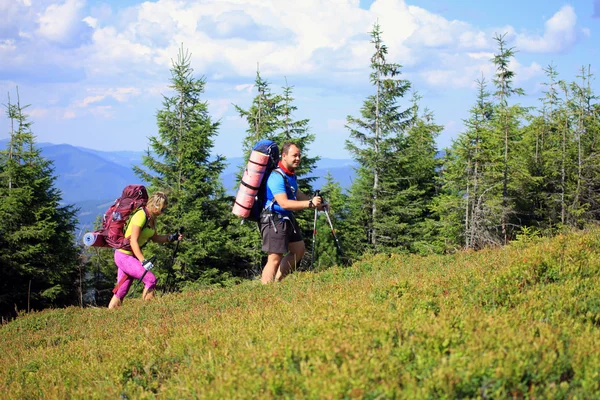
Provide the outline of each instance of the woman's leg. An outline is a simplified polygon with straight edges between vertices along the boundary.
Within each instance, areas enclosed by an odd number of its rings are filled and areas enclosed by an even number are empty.
[[[125,297],[131,286],[134,279],[139,279],[144,276],[143,280],[145,287],[143,299],[149,299],[153,297],[153,294],[148,295],[148,292],[153,292],[156,285],[156,278],[151,271],[146,271],[139,260],[133,256],[123,253],[119,251],[115,251],[115,262],[120,270],[118,271],[119,277],[119,283],[123,276],[127,276],[128,278],[119,288],[115,296],[122,300]]]

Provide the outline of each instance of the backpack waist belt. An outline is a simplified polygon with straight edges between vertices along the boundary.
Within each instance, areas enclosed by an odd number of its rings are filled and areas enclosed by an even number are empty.
[[[295,220],[294,216],[286,216],[282,214],[268,210],[264,210],[261,214],[261,221],[270,223],[277,234],[278,231],[275,222],[280,223],[284,223],[286,220],[290,222],[295,233],[296,233],[295,226]]]

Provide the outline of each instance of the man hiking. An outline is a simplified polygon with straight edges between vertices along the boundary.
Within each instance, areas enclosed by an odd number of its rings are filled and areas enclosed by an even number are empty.
[[[265,208],[261,215],[259,225],[262,238],[262,250],[268,252],[268,260],[262,271],[261,282],[266,284],[275,280],[281,281],[287,275],[299,264],[305,252],[305,247],[299,226],[292,212],[309,208],[323,209],[322,198],[318,196],[311,198],[299,191],[295,172],[301,161],[301,151],[298,145],[287,141],[282,147],[281,160],[276,169],[272,171],[267,181],[266,200]]]

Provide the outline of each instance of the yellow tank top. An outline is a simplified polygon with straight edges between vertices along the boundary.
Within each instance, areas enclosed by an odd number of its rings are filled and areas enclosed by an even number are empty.
[[[135,212],[133,216],[131,216],[126,228],[125,235],[126,238],[130,238],[132,231],[133,225],[143,228],[141,232],[138,239],[138,243],[140,247],[144,245],[156,232],[156,230],[146,225],[146,215],[143,209],[139,209],[139,210]],[[117,249],[121,252],[132,256],[134,252],[123,249]]]

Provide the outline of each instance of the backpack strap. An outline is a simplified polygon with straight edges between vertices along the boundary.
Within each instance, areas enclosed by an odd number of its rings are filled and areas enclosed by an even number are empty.
[[[283,177],[285,187],[286,195],[288,195],[292,190],[291,191],[291,186],[287,177],[287,176],[284,171],[280,168],[276,168],[271,172],[276,172]],[[267,210],[272,212],[272,208],[275,203],[275,198],[273,198],[270,202],[266,204],[263,210],[263,211]]]
[[[138,211],[143,210],[144,212],[144,217],[145,217],[143,225],[141,228],[142,230],[148,227],[149,227],[149,222],[150,218],[149,213],[146,207],[145,206],[141,206],[135,210],[130,215],[127,222],[123,228],[123,233],[125,234],[129,225],[130,224],[133,217]],[[140,249],[144,247],[148,244],[149,240],[147,240],[144,244],[140,245]]]

